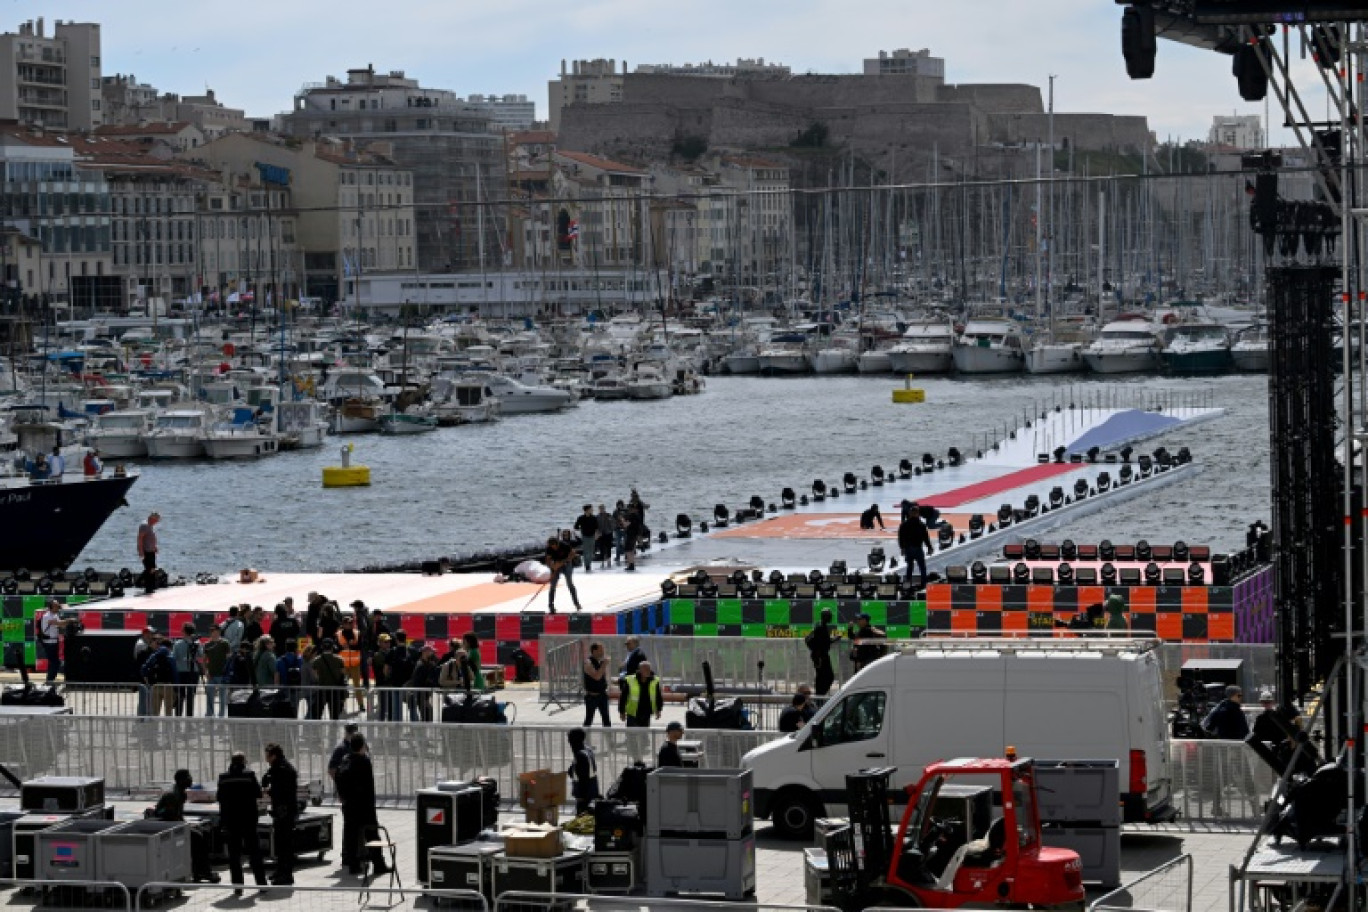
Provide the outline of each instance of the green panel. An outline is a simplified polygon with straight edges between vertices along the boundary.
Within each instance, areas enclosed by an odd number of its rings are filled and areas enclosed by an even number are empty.
[[[912,626],[918,628],[925,628],[927,624],[927,609],[925,601],[921,602],[912,602],[910,605],[909,619]]]
[[[743,637],[752,638],[768,638],[768,628],[766,624],[749,623],[742,625],[742,633]]]
[[[881,626],[887,623],[887,602],[876,600],[874,601],[865,601],[861,602],[861,612],[866,613],[870,615],[870,622],[875,626]]]
[[[23,608],[25,618],[31,619],[44,610],[47,596],[35,595],[35,596],[23,596]]]
[[[24,620],[15,618],[0,620],[0,642],[9,643],[23,642],[24,638]]]
[[[25,661],[26,665],[31,667],[36,664],[37,654],[37,650],[36,643],[30,641],[25,646]]]
[[[87,602],[91,599],[89,595],[75,594],[65,598],[65,603],[69,606],[77,606]]]
[[[696,624],[694,627],[694,637],[716,637],[718,624]]]
[[[819,599],[814,601],[813,615],[815,619],[820,619],[820,614],[822,610],[830,610],[834,618],[838,616],[838,601],[831,599]]]
[[[765,623],[775,625],[786,625],[791,623],[791,603],[787,600],[766,600],[764,607],[765,611]]]
[[[679,624],[692,625],[695,621],[695,601],[690,599],[671,599],[669,605],[669,617],[671,624]]]
[[[738,599],[719,599],[717,603],[717,624],[733,624],[738,625],[742,624],[742,601]]]
[[[913,628],[909,625],[890,625],[886,630],[887,636],[891,639],[906,639],[911,638]]]

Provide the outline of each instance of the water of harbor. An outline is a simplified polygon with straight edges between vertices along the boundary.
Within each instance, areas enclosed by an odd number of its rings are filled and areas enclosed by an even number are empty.
[[[161,565],[174,575],[229,572],[247,566],[279,571],[332,570],[384,562],[426,559],[527,544],[572,523],[584,503],[612,505],[635,485],[651,508],[647,520],[654,531],[673,530],[676,513],[708,518],[717,502],[735,508],[756,494],[775,502],[785,485],[806,492],[815,477],[834,483],[848,470],[865,477],[876,463],[892,469],[900,458],[976,449],[1043,407],[1175,402],[1223,406],[1226,416],[1169,435],[1161,441],[1172,451],[1187,444],[1205,472],[1082,520],[1050,535],[1054,539],[1170,542],[1178,538],[1219,548],[1241,545],[1248,522],[1269,517],[1267,379],[1235,375],[1209,379],[1014,377],[999,379],[918,379],[927,401],[919,405],[892,405],[890,391],[900,383],[892,377],[709,378],[705,394],[652,402],[587,402],[563,413],[512,417],[492,424],[451,428],[413,437],[354,436],[354,461],[372,467],[370,488],[322,490],[321,469],[339,461],[340,438],[330,438],[323,449],[283,454],[257,463],[148,464],[130,494],[128,507],[113,515],[78,562],[106,569],[136,565],[135,532],[139,521],[154,509],[161,513]],[[875,500],[872,490],[851,501],[852,510]]]

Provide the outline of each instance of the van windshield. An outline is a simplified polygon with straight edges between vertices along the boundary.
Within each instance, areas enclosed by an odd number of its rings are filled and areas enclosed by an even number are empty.
[[[882,690],[852,694],[844,698],[822,722],[820,745],[825,746],[873,739],[881,733],[886,697]]]

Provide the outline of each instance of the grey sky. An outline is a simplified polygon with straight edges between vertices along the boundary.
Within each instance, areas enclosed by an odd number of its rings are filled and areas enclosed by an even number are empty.
[[[636,63],[722,61],[744,56],[783,62],[798,72],[858,72],[862,60],[882,50],[927,48],[946,60],[948,82],[1024,82],[1042,86],[1055,73],[1057,110],[1147,115],[1158,137],[1205,138],[1213,114],[1264,114],[1264,105],[1243,103],[1237,94],[1228,58],[1161,41],[1156,78],[1142,83],[1126,78],[1119,48],[1120,8],[1109,0],[784,0],[576,0],[566,3],[525,0],[295,0],[216,2],[181,0],[13,0],[0,27],[9,32],[27,18],[72,19],[102,23],[104,74],[131,73],[161,90],[194,95],[211,86],[223,102],[259,117],[287,110],[300,86],[370,64],[383,71],[401,69],[424,84],[466,93],[526,94],[545,116],[547,82],[565,59],[608,57]]]

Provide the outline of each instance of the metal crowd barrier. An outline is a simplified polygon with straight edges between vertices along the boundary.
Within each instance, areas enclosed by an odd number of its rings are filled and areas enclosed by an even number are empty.
[[[29,893],[34,895],[36,909],[53,907],[82,908],[122,909],[132,912],[133,900],[129,890],[126,886],[115,881],[106,881],[71,879],[54,880],[12,879],[0,879],[0,895],[8,894],[4,905],[16,905],[25,901],[19,894]]]
[[[702,685],[702,661],[709,661],[717,688],[725,692],[752,693],[762,684],[767,693],[792,694],[799,683],[812,683],[813,671],[808,651],[801,638],[683,637],[664,635],[642,635],[637,638],[653,669],[666,686]],[[539,692],[542,705],[563,707],[580,705],[583,696],[582,667],[591,641],[604,645],[611,675],[615,675],[628,651],[625,646],[626,636],[589,636],[542,635]],[[1260,644],[1200,644],[1164,643],[1159,649],[1167,709],[1177,701],[1176,680],[1184,663],[1194,659],[1239,659],[1245,662],[1244,678],[1247,688],[1273,684],[1275,677],[1274,647]],[[830,650],[838,685],[853,675],[848,643],[839,640]],[[758,663],[764,661],[763,680]],[[895,647],[904,641],[889,641]]]
[[[1088,912],[1187,912],[1191,912],[1193,900],[1193,857],[1185,853],[1144,874],[1099,898],[1088,906]]]
[[[495,897],[494,912],[523,912],[530,909],[571,908],[607,912],[618,910],[636,912],[645,909],[655,912],[666,910],[709,912],[803,912],[841,912],[836,907],[805,904],[801,905],[735,901],[717,901],[645,896],[617,896],[598,894],[548,894],[510,890]]]
[[[201,781],[210,780],[227,767],[231,753],[240,750],[261,770],[265,744],[280,743],[303,780],[328,784],[326,763],[342,735],[337,724],[304,720],[226,719],[206,725],[202,720],[59,715],[55,716],[0,716],[0,762],[24,778],[41,775],[102,776],[112,792],[127,792],[172,780],[176,769],[187,768]],[[367,722],[364,727],[374,760],[377,796],[389,803],[411,804],[416,791],[443,780],[493,776],[507,801],[518,794],[518,774],[537,769],[566,770],[572,762],[566,735],[575,725],[529,726]],[[1172,800],[1182,822],[1244,827],[1258,823],[1275,777],[1240,741],[1171,741]],[[606,789],[626,767],[639,760],[652,765],[664,735],[661,728],[587,728],[588,743],[596,751],[601,785]],[[692,730],[689,736],[702,742],[707,767],[737,768],[744,753],[777,737],[773,732]]]
[[[268,902],[287,902],[292,912],[317,912],[337,910],[380,909],[391,910],[440,908],[439,903],[448,905],[458,903],[461,910],[490,910],[490,905],[480,893],[466,890],[427,889],[418,884],[413,887],[388,887],[386,875],[368,887],[360,884],[334,887],[318,886],[256,886],[250,883],[241,887],[245,896],[240,900],[235,899],[233,891],[240,888],[231,884],[150,883],[137,890],[134,906],[126,907],[138,912],[167,905],[164,898],[170,893],[179,893],[181,897],[174,905],[175,909],[196,912],[237,907],[258,900]]]

